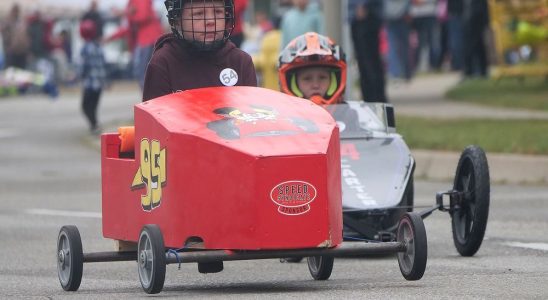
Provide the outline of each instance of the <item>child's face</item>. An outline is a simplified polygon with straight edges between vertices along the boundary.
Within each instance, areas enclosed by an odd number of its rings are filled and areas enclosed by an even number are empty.
[[[185,3],[182,15],[182,31],[185,38],[199,42],[203,42],[207,44],[215,41],[223,39],[225,28],[225,8],[224,1],[193,1]]]
[[[324,67],[314,67],[303,69],[298,71],[297,78],[297,84],[300,90],[303,94],[305,99],[310,99],[314,95],[318,95],[323,97],[326,93],[330,85],[331,81],[330,77],[330,73],[328,69]]]

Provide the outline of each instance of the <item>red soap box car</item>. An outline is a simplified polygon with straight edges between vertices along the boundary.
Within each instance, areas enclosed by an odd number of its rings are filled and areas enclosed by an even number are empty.
[[[315,279],[329,279],[333,265],[333,257],[371,253],[397,253],[402,273],[408,280],[421,279],[426,265],[426,236],[421,217],[410,212],[401,219],[396,241],[342,247],[341,163],[339,131],[335,121],[325,109],[308,101],[265,89],[249,87],[221,87],[184,91],[135,105],[135,130],[102,135],[102,217],[104,237],[119,241],[120,251],[83,254],[80,236],[75,226],[63,226],[58,237],[58,271],[62,288],[76,291],[81,282],[83,262],[137,260],[142,288],[148,293],[159,293],[163,287],[166,263],[197,262],[200,272],[213,273],[223,270],[223,261],[247,259],[308,257],[309,270]]]
[[[342,225],[339,137],[335,123],[325,110],[305,100],[279,98],[279,93],[270,93],[262,90],[250,93],[248,88],[234,89],[223,88],[190,91],[139,104],[135,108],[135,158],[122,158],[119,151],[120,141],[117,133],[103,136],[102,159],[103,206],[103,235],[108,238],[129,241],[134,240],[145,224],[156,224],[162,230],[166,248],[181,248],[189,242],[199,240],[205,249],[243,249],[247,250],[328,247],[341,243]]]

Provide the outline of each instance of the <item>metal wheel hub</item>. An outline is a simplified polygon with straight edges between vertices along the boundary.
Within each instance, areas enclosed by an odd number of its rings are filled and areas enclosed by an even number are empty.
[[[65,266],[66,256],[69,254],[64,251],[66,250],[59,250],[58,257],[59,262],[63,267]]]
[[[141,268],[146,268],[147,264],[147,255],[146,250],[142,250],[140,253],[139,257],[139,261]]]

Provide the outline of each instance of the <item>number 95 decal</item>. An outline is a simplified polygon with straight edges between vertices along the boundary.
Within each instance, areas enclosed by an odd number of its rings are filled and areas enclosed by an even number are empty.
[[[166,185],[166,150],[160,148],[160,142],[156,140],[149,141],[147,138],[142,138],[140,145],[140,167],[135,175],[131,186],[132,190],[139,189],[146,187],[146,194],[141,196],[141,203],[143,210],[150,211],[161,204],[162,196],[162,187]]]

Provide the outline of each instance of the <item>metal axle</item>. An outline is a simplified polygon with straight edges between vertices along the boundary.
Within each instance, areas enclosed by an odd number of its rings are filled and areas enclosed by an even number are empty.
[[[166,252],[166,264],[199,262],[202,263],[220,261],[251,260],[254,259],[264,259],[319,256],[344,257],[381,254],[391,254],[399,252],[405,252],[408,246],[403,242],[381,242],[377,243],[359,243],[344,244],[335,248],[319,248],[299,249],[277,250],[202,250],[176,253],[170,252]],[[137,261],[137,252],[132,251],[128,252],[106,252],[84,253],[84,263],[124,261]]]

